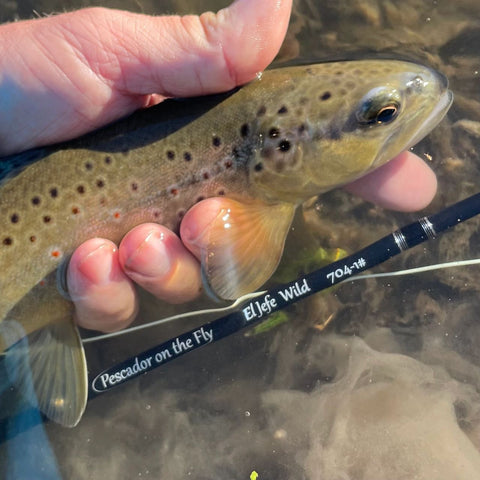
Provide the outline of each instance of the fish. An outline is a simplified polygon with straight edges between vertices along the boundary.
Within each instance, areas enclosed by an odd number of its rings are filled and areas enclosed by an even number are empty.
[[[157,222],[177,231],[185,211],[206,197],[224,196],[226,207],[212,224],[202,252],[202,270],[207,288],[222,299],[234,299],[261,286],[272,275],[280,260],[295,209],[307,199],[357,179],[421,140],[445,116],[453,97],[445,77],[430,68],[412,62],[371,59],[301,65],[268,70],[244,86],[222,94],[183,100],[171,99],[75,140],[6,157],[0,163],[0,352],[6,355],[24,335],[29,337],[28,355],[40,410],[52,421],[68,426],[77,425],[86,406],[88,386],[86,362],[81,340],[73,319],[73,306],[62,286],[62,271],[74,249],[86,239],[98,236],[117,242],[133,227],[144,222]]]

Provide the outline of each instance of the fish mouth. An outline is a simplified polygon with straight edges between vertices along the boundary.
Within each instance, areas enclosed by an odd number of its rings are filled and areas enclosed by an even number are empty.
[[[428,116],[422,123],[415,136],[411,139],[407,148],[410,148],[416,144],[426,136],[435,126],[439,124],[444,117],[448,111],[453,101],[454,96],[451,90],[446,89],[441,96],[437,103]]]

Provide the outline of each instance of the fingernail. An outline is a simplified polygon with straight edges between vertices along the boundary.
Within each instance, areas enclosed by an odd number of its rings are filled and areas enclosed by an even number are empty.
[[[135,246],[130,242],[123,247],[126,260],[124,264],[126,269],[132,272],[146,276],[154,277],[167,274],[171,268],[171,264],[170,255],[165,241],[166,239],[164,233],[157,230],[151,230],[142,242]]]
[[[109,243],[100,243],[94,250],[93,250],[76,264],[76,269],[83,279],[91,283],[98,285],[102,285],[108,282],[110,279],[112,268],[112,256],[107,249],[110,249],[110,253],[114,254],[116,247]],[[77,283],[77,281],[74,277],[74,282]]]

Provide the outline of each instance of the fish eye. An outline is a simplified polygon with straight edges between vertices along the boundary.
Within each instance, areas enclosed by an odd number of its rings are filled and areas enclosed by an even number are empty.
[[[401,107],[400,96],[397,90],[374,89],[363,98],[356,116],[359,123],[366,126],[385,124],[389,123],[397,117]]]

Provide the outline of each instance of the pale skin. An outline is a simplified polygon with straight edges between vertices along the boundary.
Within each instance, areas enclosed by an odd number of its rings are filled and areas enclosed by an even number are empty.
[[[225,91],[250,80],[273,60],[284,38],[291,10],[291,0],[238,0],[215,15],[154,17],[98,8],[81,10],[48,18],[2,25],[0,31],[0,156],[31,148],[73,138],[171,96],[185,97]],[[100,238],[90,239],[77,249],[71,259],[68,272],[68,287],[75,304],[77,321],[82,327],[105,331],[114,331],[125,327],[134,319],[138,306],[134,283],[138,284],[161,299],[175,304],[194,299],[202,289],[198,256],[200,245],[195,240],[209,225],[222,206],[222,199],[214,198],[199,203],[186,214],[181,226],[180,237],[158,224],[142,224],[128,233],[119,245]],[[403,211],[418,211],[430,202],[436,191],[436,176],[422,160],[410,152],[404,152],[391,162],[366,177],[347,186],[348,191],[387,208]]]

